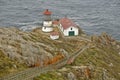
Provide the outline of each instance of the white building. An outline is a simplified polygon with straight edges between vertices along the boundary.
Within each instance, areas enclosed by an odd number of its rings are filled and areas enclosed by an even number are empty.
[[[59,33],[57,32],[53,32],[51,33],[50,34],[50,38],[53,40],[59,39]]]
[[[59,20],[60,26],[59,27],[62,32],[63,32],[64,36],[74,36],[79,35],[79,27],[71,20],[66,17],[64,18],[63,18]]]
[[[52,12],[47,9],[43,12],[44,17],[42,30],[44,32],[49,32],[53,31],[52,22],[51,16]]]

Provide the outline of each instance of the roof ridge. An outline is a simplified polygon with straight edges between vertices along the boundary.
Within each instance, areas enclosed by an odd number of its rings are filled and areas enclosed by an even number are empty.
[[[60,23],[64,29],[66,29],[70,27],[71,26],[76,27],[77,25],[70,19],[66,17],[60,19]]]

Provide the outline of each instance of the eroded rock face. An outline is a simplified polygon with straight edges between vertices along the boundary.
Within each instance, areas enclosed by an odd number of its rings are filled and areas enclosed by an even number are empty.
[[[63,57],[67,57],[69,52],[70,54],[75,52],[79,47],[81,47],[82,43],[83,45],[87,42],[83,41],[85,40],[81,41],[80,40],[75,38],[71,39],[66,39],[66,40],[62,38],[59,40],[54,41],[49,38],[49,33],[44,33],[40,30],[42,29],[34,29],[33,31],[29,32],[24,32],[18,29],[13,27],[14,28],[10,27],[12,28],[0,28],[0,48],[4,53],[7,56],[11,59],[15,59],[22,63],[26,63],[28,65],[32,65],[36,63],[37,62],[41,63],[42,65],[44,60],[44,62],[50,60],[54,56],[58,54],[61,54],[65,56]]]
[[[0,28],[0,48],[4,53],[7,56],[11,59],[17,59],[19,62],[24,63],[24,62],[29,65],[34,64],[38,59],[36,58],[39,58],[40,59],[42,55],[42,60],[46,59],[45,58],[45,57],[49,57],[49,58],[53,57],[53,55],[45,50],[43,49],[46,48],[50,49],[52,50],[53,48],[44,44],[45,43],[36,42],[38,41],[34,42],[36,41],[31,37],[35,37],[33,36],[29,33],[27,32],[23,32],[15,28]]]
[[[11,59],[15,59],[19,61],[21,63],[25,63],[29,66],[39,62],[42,66],[43,64],[43,60],[44,62],[49,60],[53,58],[55,55],[60,54],[64,55],[64,57],[67,57],[68,55],[68,53],[72,53],[76,51],[77,47],[79,48],[81,44],[82,44],[86,43],[82,41],[80,43],[80,41],[75,39],[75,40],[73,39],[69,40],[71,39],[65,40],[63,39],[54,41],[49,38],[49,33],[44,33],[40,30],[42,29],[36,29],[30,32],[24,32],[16,28],[0,28],[0,48],[4,53],[7,56]],[[75,46],[75,43],[79,43],[77,44]],[[72,49],[73,47],[74,45],[74,49]]]
[[[96,35],[91,36],[91,41],[95,43],[96,45],[100,44],[98,45],[107,46],[117,46],[118,49],[119,47],[119,45],[117,45],[117,41],[112,38],[111,36],[106,33],[102,33],[102,34],[98,36]]]

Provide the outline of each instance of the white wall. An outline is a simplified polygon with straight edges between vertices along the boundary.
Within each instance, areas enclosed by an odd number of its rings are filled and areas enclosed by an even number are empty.
[[[43,26],[49,26],[47,27],[52,26],[52,21],[43,21]]]
[[[53,41],[54,40],[59,38],[59,35],[54,36],[50,35],[50,37]]]
[[[79,31],[78,33],[78,28],[76,28],[72,26],[67,29],[63,31],[64,36],[69,36],[69,31],[73,31],[75,32],[75,35],[78,35]],[[72,30],[71,29],[72,27]]]
[[[42,27],[42,31],[45,32],[49,32],[53,31],[53,27]]]
[[[60,24],[59,28],[60,28],[62,32],[64,31],[62,25]]]

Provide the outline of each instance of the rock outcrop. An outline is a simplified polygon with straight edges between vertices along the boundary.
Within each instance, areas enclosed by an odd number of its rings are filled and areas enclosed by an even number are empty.
[[[75,51],[76,49],[76,46],[74,44],[71,44],[71,41],[74,41],[74,39],[69,42],[68,40],[64,40],[64,39],[57,40],[55,41],[50,39],[49,37],[49,33],[43,33],[40,28],[36,29],[32,30],[34,31],[29,32],[25,32],[13,27],[9,28],[0,28],[0,48],[4,53],[5,55],[9,57],[9,58],[14,60],[14,59],[19,61],[21,63],[25,63],[29,66],[33,65],[38,62],[42,65],[45,61],[50,59],[54,57],[53,56],[57,55],[59,53],[63,54],[65,56],[69,55],[67,54],[68,52],[71,53]],[[73,49],[72,50],[73,45],[75,48]],[[76,41],[75,43],[79,42],[80,41]],[[79,45],[77,46],[78,48],[79,46]]]
[[[1,49],[5,54],[7,56],[11,59],[15,59],[19,61],[20,62],[24,62],[28,65],[34,64],[37,60],[39,58],[40,60],[44,60],[47,56],[48,57],[50,58],[54,56],[45,50],[43,49],[46,48],[47,48],[52,50],[53,48],[46,45],[42,43],[38,43],[36,40],[36,42],[32,41],[32,33],[27,32],[23,32],[15,28],[1,28],[0,31],[1,35],[0,33],[0,47]]]

